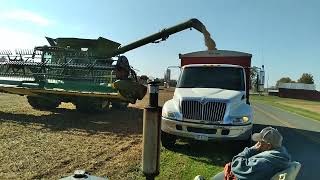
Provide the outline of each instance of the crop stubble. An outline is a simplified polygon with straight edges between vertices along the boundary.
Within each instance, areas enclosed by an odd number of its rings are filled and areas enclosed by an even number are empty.
[[[6,179],[56,179],[70,175],[77,169],[85,169],[91,173],[98,176],[107,176],[111,179],[134,179],[139,173],[139,169],[141,160],[142,142],[142,130],[143,108],[148,104],[148,96],[131,106],[126,111],[113,110],[100,114],[86,114],[77,112],[72,104],[68,103],[61,104],[58,109],[53,112],[34,110],[29,106],[25,97],[14,95],[4,94],[0,94],[0,177]],[[162,106],[164,102],[172,97],[173,89],[160,90],[159,102]]]

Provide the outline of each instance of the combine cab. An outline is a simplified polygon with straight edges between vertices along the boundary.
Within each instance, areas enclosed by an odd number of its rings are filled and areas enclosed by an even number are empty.
[[[167,39],[170,35],[190,28],[194,28],[203,33],[205,38],[205,42],[209,49],[215,48],[215,44],[205,27],[198,19],[192,19],[188,21],[166,29],[122,47],[118,43],[101,37],[97,39],[61,38],[46,38],[50,46],[45,46],[35,47],[34,50],[17,50],[14,52],[7,50],[0,51],[0,91],[2,92],[22,95],[26,95],[29,103],[33,108],[44,110],[49,110],[57,107],[62,102],[73,102],[78,110],[86,112],[93,112],[102,111],[110,107],[117,108],[124,108],[130,103],[135,103],[137,99],[141,100],[147,92],[147,87],[139,83],[135,72],[131,67],[126,57],[120,55],[126,52],[150,43],[157,43]]]

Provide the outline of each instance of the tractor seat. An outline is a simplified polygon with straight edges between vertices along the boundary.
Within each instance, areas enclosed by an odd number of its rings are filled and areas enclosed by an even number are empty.
[[[280,172],[279,172],[272,177],[271,180],[295,180],[297,175],[298,174],[301,167],[301,164],[298,162],[294,161],[290,163],[288,168]]]

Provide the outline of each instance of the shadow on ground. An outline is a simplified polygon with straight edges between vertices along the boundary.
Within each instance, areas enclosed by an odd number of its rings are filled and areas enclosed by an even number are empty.
[[[200,162],[213,165],[212,164],[223,167],[226,163],[230,162],[233,156],[240,152],[243,148],[242,144],[237,142],[232,141],[220,142],[205,142],[189,140],[178,140],[178,141],[175,146],[171,149],[170,150],[190,156],[190,158]]]
[[[0,112],[0,122],[13,122],[24,125],[39,125],[44,128],[48,128],[55,131],[82,130],[90,133],[105,132],[114,133],[126,135],[127,134],[142,134],[142,128],[143,110],[136,108],[130,107],[125,110],[116,110],[112,109],[108,111],[103,113],[91,114],[81,113],[75,110],[65,109],[57,109],[53,112],[49,114],[41,115],[25,114],[21,114],[6,112]]]

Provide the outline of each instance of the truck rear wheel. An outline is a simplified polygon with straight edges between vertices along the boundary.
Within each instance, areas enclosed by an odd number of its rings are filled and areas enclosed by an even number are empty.
[[[169,134],[165,132],[161,131],[161,140],[162,146],[163,146],[167,149],[172,149],[174,147],[176,140],[176,136]]]
[[[108,109],[109,109],[110,103],[110,101],[96,98],[78,98],[74,103],[75,105],[77,110],[81,112],[89,113],[102,112]]]
[[[61,102],[59,100],[52,98],[46,98],[34,96],[27,96],[28,103],[35,109],[42,110],[50,110],[54,109],[59,106]]]

